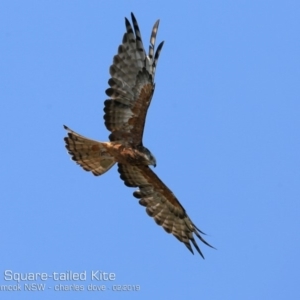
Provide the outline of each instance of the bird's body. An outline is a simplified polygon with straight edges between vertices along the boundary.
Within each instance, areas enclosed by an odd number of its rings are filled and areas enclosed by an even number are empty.
[[[202,237],[201,232],[189,218],[185,210],[173,193],[158,177],[149,166],[156,166],[156,161],[153,155],[143,144],[142,140],[147,111],[151,102],[155,86],[154,82],[155,70],[163,42],[154,50],[156,37],[159,21],[154,24],[151,34],[149,52],[145,52],[137,22],[133,14],[131,14],[133,25],[125,18],[126,32],[118,49],[118,54],[114,56],[113,63],[110,69],[111,77],[108,82],[110,86],[105,93],[111,98],[104,102],[104,118],[106,127],[111,133],[109,137],[110,142],[99,142],[80,135],[65,126],[69,136],[65,137],[66,147],[74,160],[86,171],[90,171],[97,176],[103,174],[118,162],[118,169],[121,178],[128,187],[139,187],[133,194],[146,209],[147,213],[154,218],[157,224],[162,226],[167,232],[172,234],[187,246],[192,253],[191,241],[197,251],[203,256],[194,238],[193,233],[204,243],[211,247]]]

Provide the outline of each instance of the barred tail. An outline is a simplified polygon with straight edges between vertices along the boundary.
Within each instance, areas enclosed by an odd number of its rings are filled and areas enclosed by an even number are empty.
[[[85,171],[90,171],[96,176],[102,175],[112,167],[116,162],[113,156],[112,156],[107,152],[107,148],[105,146],[106,143],[103,143],[86,138],[78,134],[70,129],[64,125],[64,127],[68,132],[68,136],[64,138],[68,152],[72,156],[72,160],[73,160],[82,167]]]

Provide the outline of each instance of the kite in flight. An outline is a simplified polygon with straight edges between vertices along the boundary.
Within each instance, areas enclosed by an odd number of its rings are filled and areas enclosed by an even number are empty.
[[[109,137],[110,142],[99,142],[80,135],[65,126],[69,136],[64,138],[67,149],[73,160],[85,170],[90,171],[97,176],[102,175],[117,163],[120,177],[128,187],[139,187],[132,195],[139,199],[139,203],[146,208],[146,212],[169,233],[171,233],[193,253],[190,241],[202,257],[204,257],[194,238],[194,234],[206,245],[212,247],[202,237],[203,232],[199,230],[189,217],[183,207],[172,192],[158,177],[149,166],[156,166],[155,156],[144,146],[142,140],[146,116],[155,88],[154,80],[156,65],[164,42],[160,42],[155,52],[155,42],[159,24],[159,20],[154,24],[151,35],[148,56],[143,45],[141,35],[135,16],[131,13],[133,28],[127,18],[125,18],[126,32],[123,37],[122,43],[119,47],[109,71],[111,76],[108,82],[110,87],[105,91],[109,98],[104,103],[104,113],[105,126],[111,133]]]

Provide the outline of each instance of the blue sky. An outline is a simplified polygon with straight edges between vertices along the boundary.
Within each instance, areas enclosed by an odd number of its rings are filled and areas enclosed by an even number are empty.
[[[300,1],[227,1],[179,1],[175,2],[147,1],[0,1],[0,124],[3,135],[1,139],[1,210],[0,285],[17,285],[16,281],[5,279],[4,270],[20,273],[87,272],[86,281],[20,281],[22,289],[26,283],[46,283],[46,290],[42,292],[18,291],[1,293],[0,299],[100,299],[254,299],[299,299],[300,237],[300,157],[300,55]],[[211,249],[199,243],[206,259],[191,254],[184,246],[154,223],[132,195],[133,189],[127,188],[120,179],[116,167],[101,177],[96,177],[82,170],[71,161],[65,149],[63,124],[90,138],[106,141],[109,136],[103,122],[103,104],[109,76],[108,70],[125,30],[124,17],[130,17],[131,10],[135,13],[147,49],[152,26],[157,19],[161,20],[157,41],[165,40],[156,72],[156,90],[147,118],[144,143],[156,157],[158,164],[155,171],[176,195],[196,225],[207,233],[206,240],[218,249]],[[87,291],[87,285],[139,285],[140,292]],[[115,274],[115,281],[91,281],[90,273],[97,270]],[[53,291],[57,284],[70,286],[75,284],[84,285],[84,291]]]

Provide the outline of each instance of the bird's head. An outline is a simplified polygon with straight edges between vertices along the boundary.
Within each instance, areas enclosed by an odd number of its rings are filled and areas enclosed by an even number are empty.
[[[144,157],[148,165],[152,165],[152,166],[156,167],[156,160],[154,156],[148,149],[144,147],[143,152]]]

